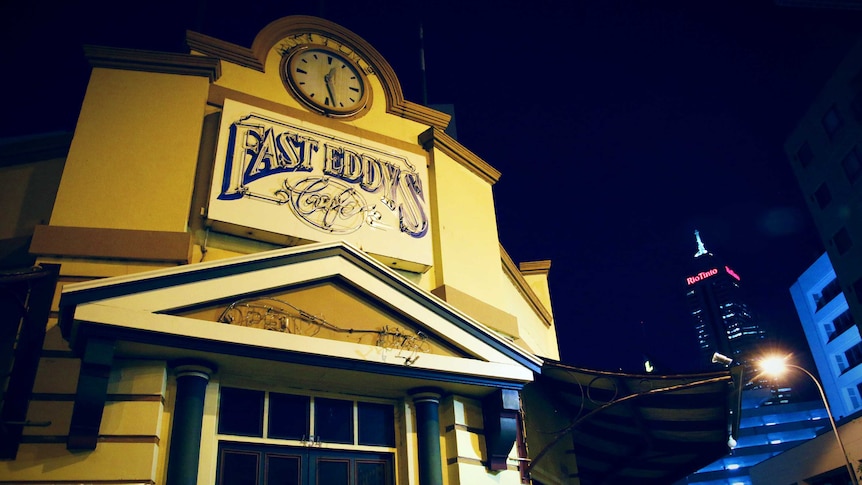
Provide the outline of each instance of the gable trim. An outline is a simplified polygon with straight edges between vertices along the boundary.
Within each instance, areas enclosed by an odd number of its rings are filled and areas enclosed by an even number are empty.
[[[354,277],[364,280],[368,284],[380,284],[403,296],[415,305],[414,310],[435,316],[477,340],[491,352],[481,351],[489,361],[500,361],[491,354],[498,354],[535,372],[541,371],[541,360],[497,335],[490,329],[460,312],[435,296],[419,288],[384,265],[372,259],[357,249],[343,242],[314,244],[272,251],[207,263],[203,263],[69,285],[64,287],[60,303],[60,327],[68,339],[73,329],[76,306],[97,301],[127,299],[127,305],[131,296],[194,284],[206,285],[208,280],[236,277],[253,272],[276,269],[286,266],[334,257],[343,259],[359,272],[352,272]],[[142,310],[164,312],[183,305],[159,301],[160,308],[138,308]],[[262,281],[257,289],[248,288],[249,293],[265,290],[267,281]],[[228,297],[223,295],[206,298],[211,301]],[[421,319],[426,324],[431,323]]]

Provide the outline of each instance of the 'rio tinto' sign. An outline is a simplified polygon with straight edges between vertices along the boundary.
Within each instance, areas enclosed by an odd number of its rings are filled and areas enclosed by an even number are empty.
[[[707,271],[702,271],[696,275],[687,277],[686,280],[687,284],[690,285],[697,283],[715,275],[719,272],[718,268],[714,268]],[[727,266],[723,267],[727,273],[732,277],[738,281],[740,280],[739,275],[733,270]]]

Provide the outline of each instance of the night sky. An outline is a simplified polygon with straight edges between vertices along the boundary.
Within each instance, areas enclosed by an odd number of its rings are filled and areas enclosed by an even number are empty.
[[[418,33],[423,24],[428,103],[454,105],[459,142],[503,173],[495,188],[501,242],[516,262],[551,259],[551,291],[563,362],[598,369],[639,371],[643,353],[649,353],[665,373],[700,369],[684,297],[688,266],[696,250],[693,231],[699,229],[707,248],[740,273],[749,304],[780,345],[804,354],[803,336],[787,289],[823,250],[783,150],[784,141],[826,80],[856,40],[862,39],[862,11],[777,7],[770,1],[529,1],[352,2],[333,0],[318,2],[171,2],[159,0],[138,3],[0,2],[0,34],[6,97],[3,101],[2,137],[73,129],[89,73],[81,45],[90,44],[184,52],[185,28],[250,47],[254,34],[273,19],[292,14],[318,15],[340,24],[367,40],[390,62],[400,80],[407,100],[423,102]]]

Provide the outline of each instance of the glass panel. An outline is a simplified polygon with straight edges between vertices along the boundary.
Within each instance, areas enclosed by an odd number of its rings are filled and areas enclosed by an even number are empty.
[[[394,410],[393,405],[372,403],[358,402],[358,418],[359,440],[359,445],[386,446],[391,447],[395,447],[394,428]]]
[[[296,455],[288,455],[266,454],[266,468],[265,475],[266,485],[300,485],[301,457]]]
[[[301,440],[309,435],[309,409],[310,397],[275,393],[270,393],[268,437],[272,438]]]
[[[222,452],[220,466],[219,485],[257,485],[258,481],[259,453],[250,452],[230,451],[227,450]]]
[[[339,460],[317,459],[317,476],[316,485],[349,485],[349,460]]]
[[[343,400],[320,398],[315,398],[315,435],[323,442],[344,443],[353,444],[353,402]]]
[[[383,462],[370,462],[356,461],[356,485],[388,485],[390,482],[386,473],[386,464]]]
[[[219,403],[219,418],[218,433],[227,434],[262,437],[263,406],[264,392],[251,390],[232,388],[222,388]]]

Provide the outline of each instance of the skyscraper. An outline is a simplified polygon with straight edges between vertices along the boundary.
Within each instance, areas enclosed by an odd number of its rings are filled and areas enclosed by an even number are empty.
[[[714,353],[718,352],[745,366],[744,372],[746,376],[755,376],[753,367],[754,351],[762,342],[765,337],[765,331],[759,327],[742,298],[740,284],[741,277],[730,267],[706,249],[699,232],[695,231],[697,246],[690,272],[685,281],[687,291],[686,296],[691,316],[695,326],[702,365],[708,367]]]

